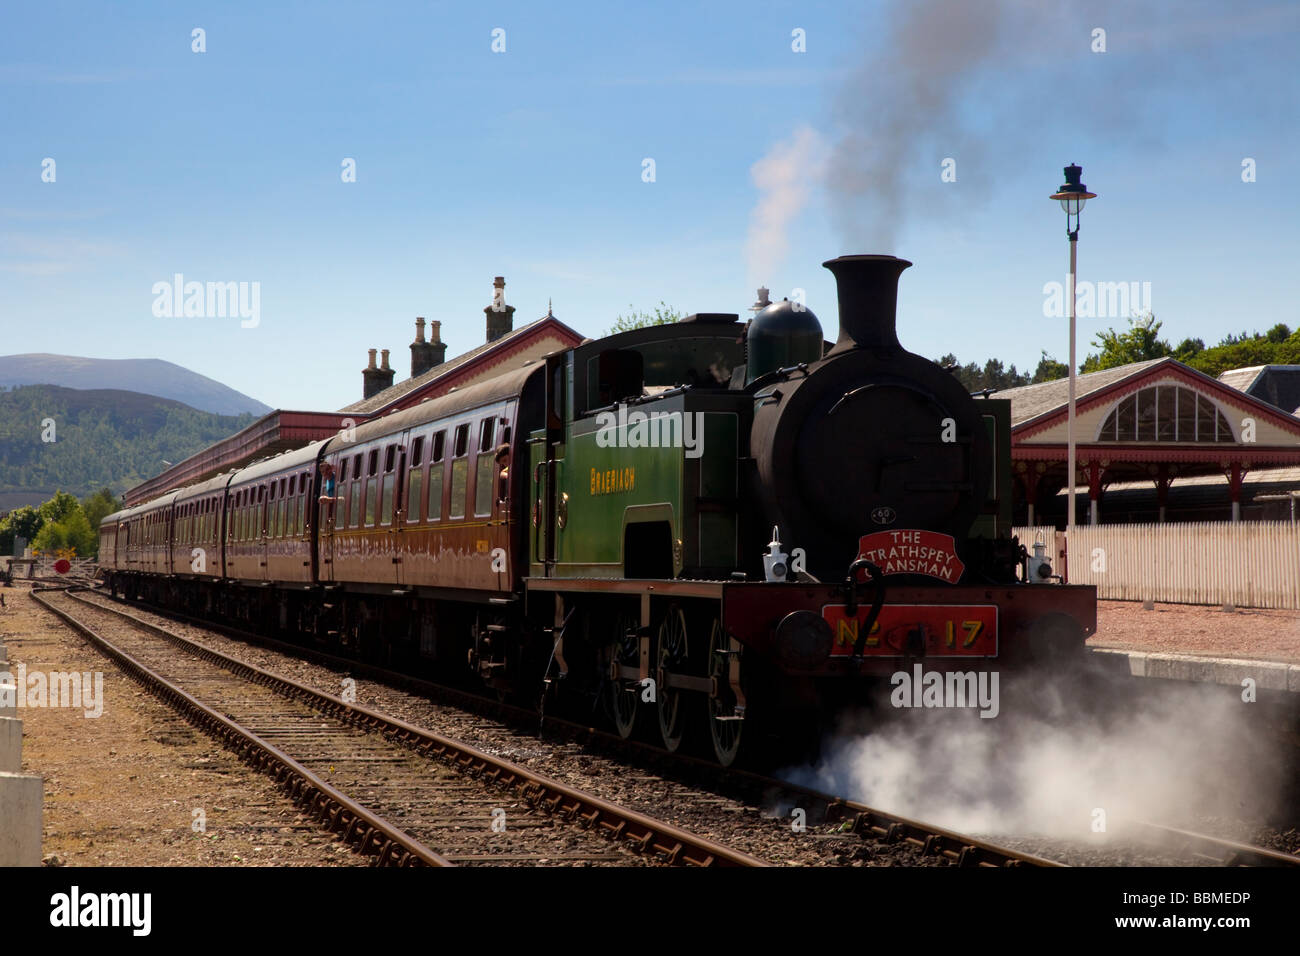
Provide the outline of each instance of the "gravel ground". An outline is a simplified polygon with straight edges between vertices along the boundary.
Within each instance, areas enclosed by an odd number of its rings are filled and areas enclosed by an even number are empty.
[[[704,791],[586,751],[580,744],[554,742],[363,679],[357,679],[357,702],[443,734],[545,773],[568,784],[681,826],[779,865],[934,865],[937,861],[908,846],[887,846],[836,832],[835,827],[810,826],[802,834],[792,831],[787,807],[756,806]],[[240,659],[286,675],[335,695],[349,674],[262,649],[206,630],[155,617],[137,608],[134,612]],[[991,837],[995,842],[1078,865],[1185,865],[1187,861],[1149,850],[1107,842],[1083,844],[1026,837]],[[1300,833],[1293,829],[1262,829],[1237,821],[1209,821],[1191,828],[1290,852],[1300,849]],[[1103,628],[1135,609],[1137,622],[1148,620],[1140,605],[1106,601],[1098,616]],[[1198,608],[1196,613],[1226,616],[1221,611]],[[1157,605],[1180,613],[1190,609],[1173,605]]]
[[[6,644],[11,671],[25,663],[28,673],[58,671],[103,672],[104,708],[100,718],[86,718],[84,708],[23,708],[23,771],[44,777],[43,851],[47,865],[100,866],[355,866],[369,863],[320,829],[269,781],[179,717],[174,711],[116,670],[110,662],[33,601],[26,588],[4,588],[7,606],[0,611],[0,641]],[[204,811],[205,833],[193,830],[195,809]]]
[[[363,679],[356,679],[356,703],[456,739],[603,798],[689,830],[776,865],[859,866],[905,866],[946,865],[946,860],[926,855],[911,845],[887,845],[839,831],[839,825],[809,825],[800,833],[793,829],[788,807],[754,805],[668,779],[586,750],[581,744],[542,739],[486,718],[432,703],[427,699]],[[222,635],[132,608],[131,612],[238,659],[271,670],[328,693],[340,694],[343,679],[351,675],[270,650],[262,649]]]
[[[1098,631],[1088,642],[1088,646],[1300,663],[1300,611],[1244,608],[1226,612],[1217,607],[1156,603],[1152,611],[1145,611],[1141,602],[1101,601],[1097,603]]]
[[[51,596],[55,606],[69,613],[149,669],[264,740],[327,781],[330,785],[457,865],[598,865],[639,866],[655,864],[653,857],[638,854],[625,842],[616,843],[524,803],[515,789],[463,773],[441,760],[417,754],[412,748],[330,716],[170,644],[109,609],[83,605],[59,593]],[[493,829],[494,817],[499,816],[504,829]]]

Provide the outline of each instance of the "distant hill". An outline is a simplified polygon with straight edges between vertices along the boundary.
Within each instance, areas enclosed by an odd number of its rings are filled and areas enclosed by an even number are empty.
[[[192,408],[180,402],[125,390],[78,390],[54,386],[34,385],[0,391],[0,503],[8,507],[48,499],[57,489],[83,497],[105,486],[119,493],[163,471],[163,459],[175,463],[250,425],[259,415],[218,415]],[[47,418],[54,420],[53,442],[42,441]]]
[[[37,385],[52,385],[75,389],[121,389],[179,401],[195,409],[222,415],[252,413],[260,417],[273,409],[214,380],[172,363],[157,359],[102,359],[39,353],[0,356],[0,386]]]

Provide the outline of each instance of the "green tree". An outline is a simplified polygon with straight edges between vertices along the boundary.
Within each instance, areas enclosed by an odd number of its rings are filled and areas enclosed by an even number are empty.
[[[1130,318],[1130,328],[1122,333],[1112,328],[1098,334],[1093,344],[1100,349],[1100,354],[1092,354],[1087,357],[1079,370],[1083,373],[1116,367],[1171,355],[1173,351],[1169,344],[1158,336],[1162,323],[1157,321],[1153,313],[1149,312],[1143,315]]]
[[[1271,364],[1300,364],[1300,333],[1294,333],[1281,342],[1272,342],[1265,334],[1243,339],[1234,336],[1230,336],[1218,345],[1206,349],[1188,359],[1188,365],[1215,377],[1229,369]]]
[[[101,522],[103,518],[119,509],[120,505],[117,499],[109,488],[105,487],[82,501],[81,505],[93,531],[97,533]]]
[[[59,521],[45,523],[33,542],[33,547],[46,554],[50,554],[62,549],[73,549],[78,557],[93,556],[97,551],[97,538],[79,504],[75,511]]]
[[[1041,354],[1040,361],[1032,377],[1032,383],[1037,383],[1056,380],[1067,377],[1069,373],[1068,365],[1060,362],[1043,350]]]
[[[81,512],[81,506],[75,496],[62,491],[57,491],[53,497],[40,505],[38,509],[44,523],[60,522],[76,512]]]
[[[683,313],[669,306],[662,301],[655,307],[653,313],[636,310],[633,306],[629,304],[629,312],[625,315],[621,314],[617,316],[613,326],[603,335],[610,335],[631,330],[653,326],[673,323],[681,320]]]
[[[1030,384],[1030,375],[1018,372],[1014,364],[1007,369],[999,359],[989,359],[982,367],[973,362],[961,365],[954,354],[950,353],[934,360],[935,363],[951,371],[961,384],[970,392],[976,392],[988,389],[1000,390]]]
[[[1205,350],[1205,343],[1199,338],[1186,338],[1175,347],[1173,353],[1173,357],[1182,362],[1189,363],[1192,358]]]
[[[0,554],[11,556],[16,537],[24,538],[30,544],[38,533],[44,520],[39,511],[31,506],[23,506],[11,512],[0,524]]]

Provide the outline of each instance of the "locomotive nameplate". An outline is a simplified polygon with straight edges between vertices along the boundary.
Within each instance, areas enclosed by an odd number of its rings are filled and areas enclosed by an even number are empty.
[[[879,566],[885,575],[902,574],[921,574],[952,584],[958,583],[964,571],[964,564],[956,553],[954,537],[943,533],[921,530],[900,529],[873,533],[861,537],[859,543],[859,557],[864,558]],[[859,580],[866,580],[866,571],[859,571]]]
[[[924,656],[996,657],[998,650],[998,609],[996,605],[884,605],[864,643],[863,656],[888,657],[921,656],[917,642],[924,647]],[[845,604],[823,605],[822,615],[834,634],[831,657],[851,655],[870,610],[870,605],[859,605],[855,617],[847,617]]]

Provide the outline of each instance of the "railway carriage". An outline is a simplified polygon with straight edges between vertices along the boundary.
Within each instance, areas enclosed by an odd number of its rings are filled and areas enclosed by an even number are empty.
[[[1095,630],[1095,589],[1061,584],[1010,535],[1010,426],[1008,402],[970,397],[951,375],[898,343],[894,317],[898,277],[911,263],[889,256],[846,256],[828,262],[839,288],[840,331],[829,346],[813,313],[792,302],[771,304],[745,326],[732,314],[705,314],[587,342],[312,445],[104,519],[114,544],[104,572],[131,593],[161,594],[139,582],[174,574],[166,600],[181,603],[201,585],[206,608],[250,626],[295,631],[393,666],[468,669],[498,694],[604,712],[622,735],[645,731],[674,751],[693,736],[726,765],[780,737],[805,739],[820,719],[878,693],[886,677],[918,663],[937,671],[1062,667],[1082,658],[1084,639]],[[216,532],[224,551],[197,582],[185,557]],[[323,462],[334,465],[337,501],[319,502]]]
[[[222,544],[223,522],[223,501],[230,474],[228,473],[180,490],[173,503],[175,528],[171,543],[170,562],[173,574],[184,580],[198,580],[215,581],[223,578],[224,572]]]

